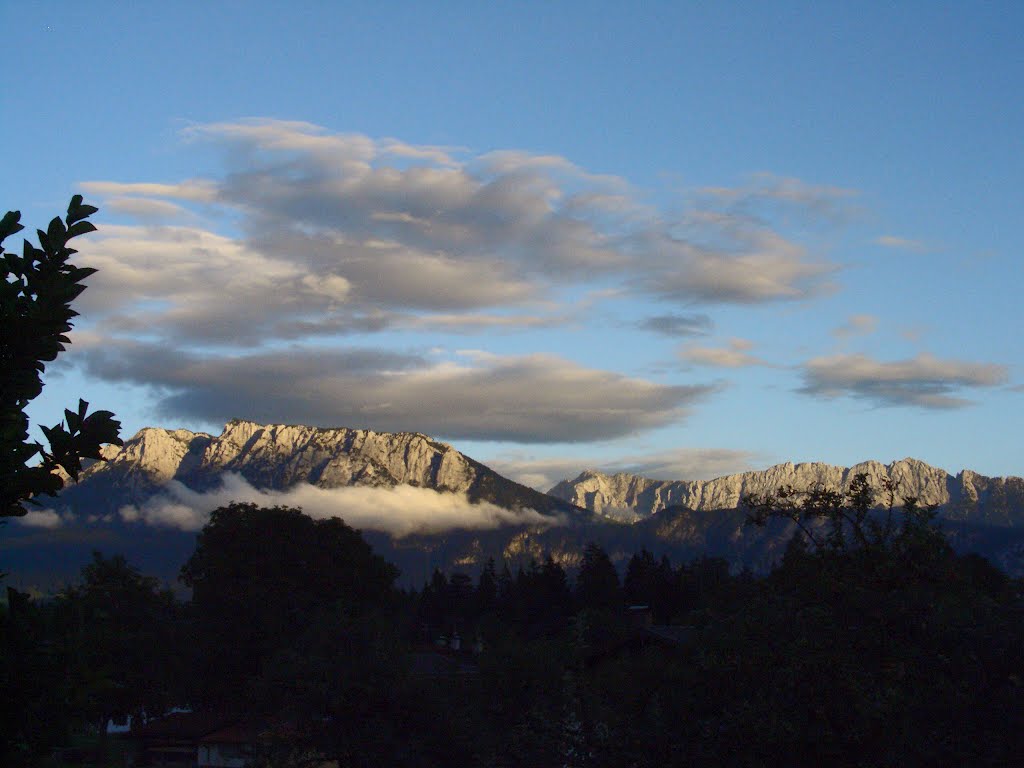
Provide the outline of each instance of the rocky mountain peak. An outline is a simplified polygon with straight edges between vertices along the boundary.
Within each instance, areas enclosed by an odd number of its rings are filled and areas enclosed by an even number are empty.
[[[949,518],[1006,523],[1015,513],[1010,510],[1024,510],[1024,481],[1019,478],[989,478],[967,470],[953,476],[918,459],[905,458],[886,465],[876,461],[866,461],[847,468],[816,462],[795,464],[787,462],[759,471],[747,472],[704,481],[667,481],[620,473],[609,475],[591,470],[584,471],[576,479],[559,483],[549,491],[551,495],[603,515],[634,521],[648,517],[667,507],[684,507],[697,511],[735,509],[744,495],[768,493],[788,484],[799,489],[819,485],[832,488],[845,488],[856,474],[864,473],[877,489],[883,478],[897,482],[897,505],[905,497],[914,496],[923,504],[938,504]]]
[[[234,419],[216,436],[184,430],[145,428],[124,443],[122,449],[110,448],[107,462],[98,462],[83,473],[81,481],[61,494],[70,503],[89,497],[89,504],[115,510],[119,504],[138,504],[173,479],[195,490],[205,490],[218,485],[225,473],[235,473],[258,488],[285,489],[304,482],[321,487],[410,485],[466,495],[471,500],[489,500],[506,507],[528,507],[539,512],[568,511],[576,515],[585,514],[571,505],[507,480],[446,444],[414,432],[390,433],[359,429],[264,424]]]

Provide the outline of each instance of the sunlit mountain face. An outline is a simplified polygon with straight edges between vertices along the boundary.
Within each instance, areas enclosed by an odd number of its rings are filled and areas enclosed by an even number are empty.
[[[848,468],[819,464],[787,464],[707,481],[670,481],[586,471],[543,494],[506,478],[450,446],[421,434],[260,424],[234,420],[217,436],[185,430],[144,429],[93,466],[49,504],[12,523],[2,544],[6,564],[18,584],[46,588],[74,576],[93,550],[127,553],[144,568],[172,581],[212,510],[235,501],[298,507],[315,518],[340,517],[363,532],[379,551],[401,567],[406,584],[420,585],[436,567],[476,572],[489,558],[518,565],[552,556],[572,569],[588,541],[600,542],[620,565],[642,547],[682,562],[707,554],[724,557],[735,567],[766,571],[779,557],[796,527],[779,521],[762,530],[747,524],[740,498],[788,486],[844,488],[861,472],[879,489],[885,477],[898,481],[897,505],[905,495],[939,506],[942,522],[957,549],[983,552],[1009,572],[1020,572],[1024,554],[1024,482],[1019,478],[988,478],[966,470],[954,475],[912,459],[886,464],[868,462]],[[888,500],[879,494],[875,502],[884,507]]]

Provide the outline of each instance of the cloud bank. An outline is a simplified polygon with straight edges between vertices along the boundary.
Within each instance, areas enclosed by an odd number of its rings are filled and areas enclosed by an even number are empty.
[[[834,218],[852,192],[763,175],[744,188],[707,190],[676,211],[652,206],[625,179],[589,172],[562,157],[509,150],[482,153],[341,133],[299,121],[251,119],[193,126],[185,132],[186,144],[201,143],[223,157],[223,170],[204,178],[86,181],[81,188],[128,223],[105,226],[81,244],[82,262],[99,270],[76,306],[87,320],[82,330],[104,341],[91,347],[78,336],[66,359],[111,382],[129,382],[150,389],[161,416],[222,422],[235,416],[270,422],[363,426],[380,430],[418,430],[443,437],[528,442],[570,442],[616,438],[675,422],[714,387],[665,385],[537,353],[441,362],[394,347],[399,333],[432,332],[474,334],[568,328],[584,313],[564,309],[584,296],[588,315],[603,301],[658,301],[669,308],[643,323],[648,330],[677,337],[707,333],[711,318],[692,306],[749,305],[799,301],[828,292],[835,267],[814,250],[784,234],[778,220],[791,216]],[[364,337],[360,347],[342,342],[353,336]]]
[[[758,212],[734,209],[737,194],[748,203],[782,200],[814,211],[842,196],[835,190],[784,178],[751,190],[717,190],[712,203],[672,215],[645,205],[624,179],[588,173],[564,158],[507,150],[474,155],[353,134],[333,134],[311,124],[270,119],[194,126],[187,135],[222,149],[229,166],[224,176],[173,183],[92,181],[81,185],[88,194],[104,196],[113,210],[143,222],[135,226],[107,227],[82,250],[102,272],[82,303],[92,313],[107,312],[121,323],[131,315],[139,326],[227,342],[249,327],[251,338],[272,338],[282,323],[331,317],[324,332],[344,331],[340,318],[424,312],[446,312],[529,305],[556,295],[559,288],[610,278],[626,279],[633,292],[672,301],[745,304],[807,298],[820,292],[831,266],[776,230]],[[181,224],[183,204],[239,218],[239,237],[227,237],[195,224]],[[733,210],[721,210],[721,198],[728,198]],[[253,306],[269,309],[257,317]]]
[[[349,525],[358,529],[381,531],[398,538],[414,534],[431,534],[456,529],[490,530],[507,525],[550,526],[564,524],[563,518],[543,515],[531,509],[509,510],[487,502],[472,503],[463,495],[404,485],[387,488],[353,486],[327,489],[303,483],[283,491],[256,489],[235,473],[222,476],[220,486],[210,491],[197,492],[176,481],[169,482],[160,494],[153,496],[140,506],[124,506],[118,512],[125,522],[138,522],[196,532],[206,524],[212,511],[233,502],[250,502],[265,506],[299,506],[308,516],[318,519],[341,517]]]
[[[574,442],[612,438],[672,422],[684,416],[688,408],[714,391],[712,386],[665,385],[584,367],[555,356],[537,354],[515,357],[473,354],[456,363],[435,363],[423,356],[357,348],[296,348],[245,355],[199,355],[150,344],[92,345],[79,351],[87,372],[102,379],[153,385],[160,388],[159,409],[166,414],[217,422],[240,416],[260,422],[366,427],[384,431],[415,431],[454,438],[530,442]]]

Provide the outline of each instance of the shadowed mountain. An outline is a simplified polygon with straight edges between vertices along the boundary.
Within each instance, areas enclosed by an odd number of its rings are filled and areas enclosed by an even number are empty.
[[[923,503],[940,503],[944,528],[958,551],[978,551],[1012,574],[1024,574],[1024,482],[1019,478],[988,478],[966,470],[955,476],[910,458],[887,466],[871,461],[847,469],[823,464],[788,464],[708,481],[658,481],[632,475],[606,475],[591,471],[557,485],[549,496],[509,480],[449,446],[421,434],[258,424],[233,420],[218,437],[184,430],[143,429],[120,449],[110,448],[107,461],[96,463],[49,505],[53,511],[37,519],[39,528],[14,522],[0,534],[0,568],[10,571],[9,584],[47,591],[74,578],[93,550],[123,554],[145,571],[172,582],[194,546],[195,532],[210,509],[193,510],[192,526],[175,525],[175,517],[148,518],[138,512],[162,498],[170,512],[231,497],[224,477],[242,477],[250,489],[287,492],[297,488],[386,490],[429,489],[439,493],[410,498],[409,504],[443,497],[461,499],[461,512],[490,509],[534,512],[501,516],[484,526],[463,520],[397,530],[386,519],[415,510],[378,503],[384,495],[360,496],[362,507],[334,508],[329,493],[316,514],[338,514],[359,528],[380,554],[400,567],[404,585],[421,586],[435,568],[476,572],[490,556],[514,566],[551,556],[572,570],[587,542],[598,542],[620,566],[641,547],[680,564],[704,555],[723,557],[735,568],[768,569],[780,557],[793,533],[793,524],[777,520],[762,529],[745,525],[745,514],[737,508],[742,494],[770,492],[783,485],[844,487],[855,473],[864,472],[877,483],[883,476],[900,480],[900,495],[917,495]],[[429,520],[432,510],[419,510],[419,520]]]

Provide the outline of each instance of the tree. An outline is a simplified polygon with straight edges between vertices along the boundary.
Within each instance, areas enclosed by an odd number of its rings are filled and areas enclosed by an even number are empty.
[[[77,251],[66,244],[72,239],[97,229],[86,219],[98,209],[83,204],[81,195],[73,196],[64,219],[53,217],[46,231],[37,230],[40,248],[25,240],[21,256],[4,252],[2,241],[23,229],[20,211],[8,211],[0,221],[0,328],[0,516],[20,516],[27,513],[22,504],[41,494],[54,495],[63,487],[63,478],[54,471],[60,469],[76,480],[84,458],[101,459],[100,447],[105,443],[122,444],[118,436],[120,425],[108,410],[87,414],[88,403],[80,399],[76,410],[65,410],[65,422],[42,430],[49,444],[48,449],[29,439],[29,421],[25,408],[42,392],[44,367],[66,349],[72,320],[78,313],[71,309],[71,302],[86,289],[82,281],[97,270],[76,266],[68,261]],[[42,460],[31,466],[26,465],[38,455]]]
[[[936,521],[937,505],[921,505],[916,497],[904,497],[900,519],[895,518],[897,482],[887,479],[883,480],[881,492],[887,505],[881,513],[874,502],[880,491],[872,487],[866,473],[859,473],[853,478],[845,492],[817,485],[805,490],[785,486],[772,493],[746,495],[741,500],[741,505],[748,510],[747,523],[763,528],[773,518],[790,519],[796,526],[812,552],[819,555],[853,553],[873,561],[898,561],[902,564],[913,563],[918,566],[949,556],[952,551]]]
[[[611,609],[621,607],[622,597],[618,575],[614,566],[607,553],[597,543],[590,543],[585,546],[581,565],[576,582],[576,597],[584,609]]]
[[[398,570],[377,555],[358,532],[338,518],[314,520],[295,507],[264,508],[251,503],[233,503],[213,511],[209,523],[200,531],[195,552],[181,569],[182,581],[193,590],[192,604],[198,636],[204,697],[213,702],[237,701],[260,670],[279,650],[290,646],[328,611],[357,618],[395,600]]]
[[[180,684],[186,676],[180,607],[169,589],[161,589],[155,578],[144,576],[121,556],[106,557],[94,551],[92,562],[82,568],[82,584],[64,590],[57,603],[56,609],[67,651],[68,673],[74,681],[73,706],[81,718],[97,725],[103,751],[107,720],[130,715],[136,723],[143,716],[161,715],[173,705],[185,703]]]

